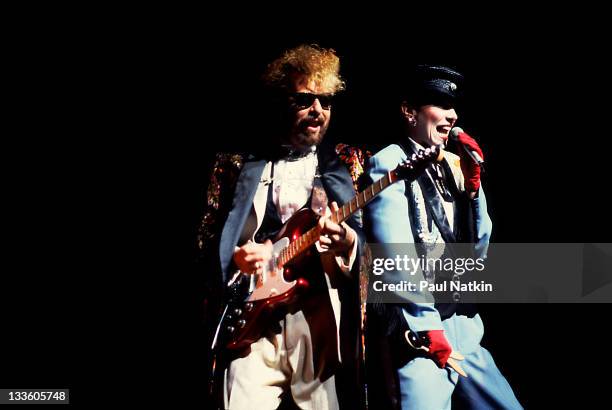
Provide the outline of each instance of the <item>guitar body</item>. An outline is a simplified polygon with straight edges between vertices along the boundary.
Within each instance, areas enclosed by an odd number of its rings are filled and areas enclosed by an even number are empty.
[[[284,225],[274,241],[273,252],[269,265],[263,266],[261,274],[250,274],[242,273],[230,287],[230,299],[219,325],[213,346],[223,346],[232,351],[237,352],[247,348],[254,342],[260,339],[271,326],[279,321],[289,309],[299,301],[300,295],[305,289],[325,286],[319,254],[314,246],[320,234],[314,228],[319,216],[309,209],[303,209],[296,212]],[[359,209],[363,208],[371,199],[387,187],[399,180],[412,180],[423,172],[429,162],[443,160],[441,145],[416,152],[394,170],[362,191],[330,216],[331,220],[339,224]]]
[[[250,283],[237,283],[226,312],[222,320],[220,330],[226,348],[233,351],[239,351],[246,348],[262,337],[271,324],[281,319],[289,307],[296,303],[303,291],[310,286],[307,277],[320,274],[321,267],[318,253],[313,246],[298,257],[282,268],[264,267],[264,272],[258,276],[243,275],[242,280]],[[273,255],[277,255],[305,232],[316,225],[318,217],[311,209],[301,209],[294,214],[284,225],[277,235],[273,245]]]

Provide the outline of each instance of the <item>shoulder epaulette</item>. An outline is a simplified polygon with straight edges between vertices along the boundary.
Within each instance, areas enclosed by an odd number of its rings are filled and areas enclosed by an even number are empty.
[[[336,153],[341,161],[347,165],[349,171],[356,191],[358,191],[358,180],[364,172],[365,162],[372,156],[371,152],[354,146],[350,146],[346,144],[340,143],[335,146]]]

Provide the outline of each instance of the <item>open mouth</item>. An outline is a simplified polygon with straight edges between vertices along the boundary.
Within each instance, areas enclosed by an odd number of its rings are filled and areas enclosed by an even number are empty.
[[[321,123],[318,121],[310,121],[303,124],[305,125],[305,129],[309,132],[314,132],[318,131],[321,127]]]
[[[450,133],[451,126],[449,125],[446,125],[442,126],[437,126],[436,129],[440,134],[443,134],[448,135],[449,131]]]

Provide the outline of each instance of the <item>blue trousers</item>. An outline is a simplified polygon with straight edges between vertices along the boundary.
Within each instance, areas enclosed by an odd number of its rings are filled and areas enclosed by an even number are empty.
[[[479,314],[472,318],[454,315],[442,322],[448,339],[454,350],[461,353],[465,356],[465,360],[459,362],[461,366],[467,373],[468,377],[463,377],[448,367],[441,369],[429,358],[416,358],[412,360],[399,370],[399,380],[403,410],[443,410],[451,408],[451,396],[456,395],[455,400],[461,400],[462,408],[477,409],[522,409],[509,384],[497,367],[490,353],[480,345],[484,330]]]

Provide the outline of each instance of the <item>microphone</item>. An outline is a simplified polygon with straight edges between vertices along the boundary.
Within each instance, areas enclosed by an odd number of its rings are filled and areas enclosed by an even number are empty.
[[[484,161],[478,153],[460,142],[458,138],[459,134],[466,134],[461,127],[455,127],[450,130],[449,138],[462,147],[465,151],[472,159],[475,163],[482,167],[484,166]]]

